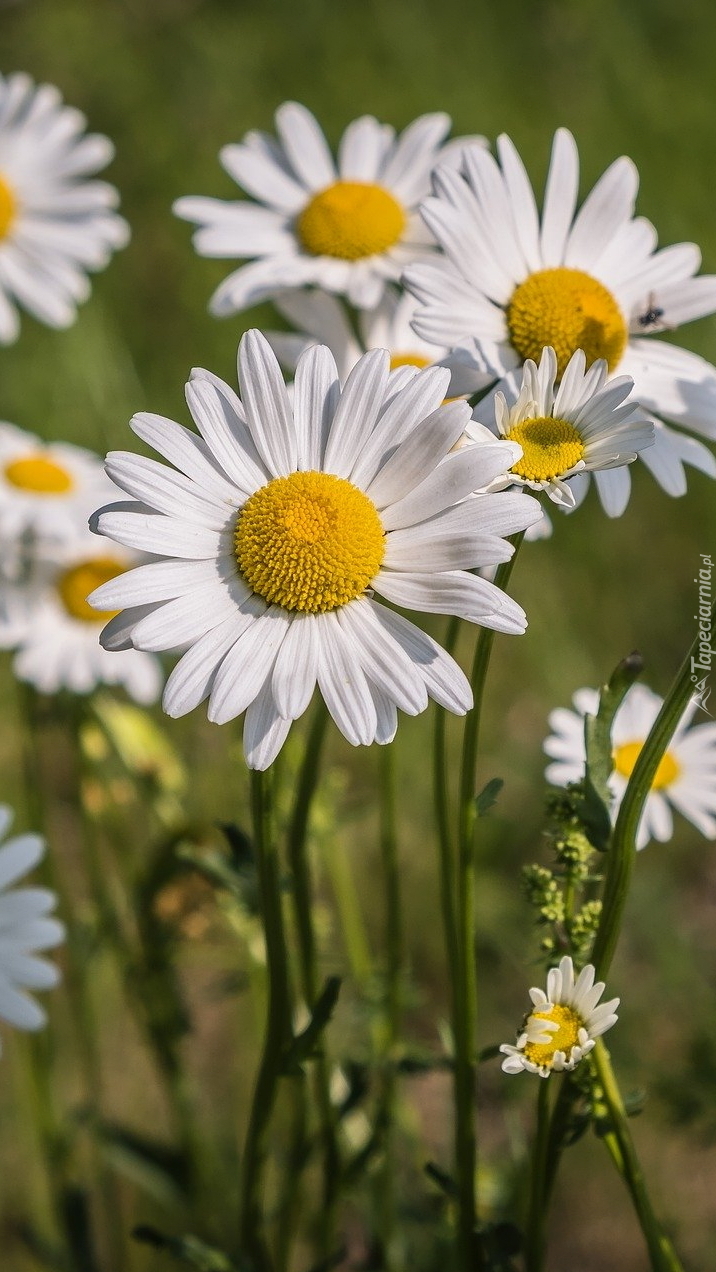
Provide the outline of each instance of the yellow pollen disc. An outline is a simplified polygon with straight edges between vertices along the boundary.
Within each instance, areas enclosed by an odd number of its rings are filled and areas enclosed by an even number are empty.
[[[391,371],[403,366],[414,366],[420,369],[424,369],[432,364],[430,359],[422,355],[415,353],[406,352],[393,354],[390,358],[390,369]]]
[[[361,182],[339,181],[312,197],[297,219],[297,234],[304,248],[313,255],[323,255],[346,260],[357,260],[384,252],[399,240],[406,226],[406,213],[391,193],[377,185]]]
[[[73,618],[87,623],[104,624],[120,611],[100,611],[89,605],[87,599],[88,595],[101,585],[125,572],[128,567],[111,557],[102,557],[81,562],[65,570],[60,576],[56,584],[58,593],[66,611]]]
[[[614,370],[621,360],[628,338],[628,328],[614,296],[598,281],[583,271],[564,267],[559,267],[535,272],[516,288],[507,307],[506,314],[511,343],[522,359],[531,359],[539,363],[543,348],[550,345],[555,349],[558,365],[558,379],[562,376],[573,353],[580,348],[584,351],[588,367],[597,359],[606,359],[610,371]]]
[[[74,483],[70,474],[60,465],[41,454],[27,456],[13,461],[5,467],[4,474],[7,480],[16,487],[34,494],[47,495],[56,495],[68,493],[73,487]]]
[[[385,547],[384,531],[377,511],[371,500],[349,481],[331,474],[311,471],[295,473],[272,481],[251,496],[238,515],[235,532],[235,554],[241,574],[254,591],[270,603],[294,612],[317,613],[330,611],[357,598],[366,590],[382,563]]]
[[[17,204],[15,196],[12,190],[5,180],[0,175],[0,240],[8,236],[15,218],[17,208]]]
[[[614,750],[613,757],[615,770],[628,780],[631,776],[638,757],[642,749],[643,743],[639,742],[632,742],[621,745]],[[675,782],[681,773],[681,766],[674,756],[670,752],[666,752],[659,764],[650,789],[657,790],[667,788]]]
[[[532,1013],[532,1019],[545,1020],[557,1023],[559,1028],[550,1035],[549,1042],[543,1044],[527,1043],[524,1048],[525,1057],[538,1066],[552,1067],[555,1052],[562,1051],[569,1058],[572,1047],[578,1045],[579,1031],[585,1024],[573,1009],[563,1004],[555,1004],[546,1011]]]
[[[523,455],[510,471],[527,480],[536,481],[547,481],[561,476],[572,469],[584,456],[585,448],[578,430],[568,421],[551,417],[537,417],[525,420],[515,425],[509,430],[508,437],[510,441],[518,442],[523,448]]]

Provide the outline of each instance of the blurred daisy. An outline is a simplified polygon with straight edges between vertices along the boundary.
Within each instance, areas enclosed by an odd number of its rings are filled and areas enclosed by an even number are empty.
[[[651,838],[666,843],[673,835],[672,805],[709,839],[716,838],[716,721],[689,727],[698,705],[694,700],[684,713],[666,753],[660,763],[645,803],[637,837],[637,849],[643,849]],[[615,716],[612,732],[614,768],[608,783],[614,800],[612,815],[614,821],[638,756],[663,703],[663,699],[642,684],[635,684],[629,690]],[[554,761],[546,770],[547,781],[559,786],[582,780],[585,762],[584,715],[597,713],[600,696],[596,690],[582,689],[573,695],[574,712],[560,707],[550,714],[549,723],[553,731],[544,744],[544,750]]]
[[[26,74],[0,75],[0,343],[14,342],[19,332],[18,304],[50,327],[65,328],[75,320],[77,307],[91,292],[86,272],[105,268],[113,251],[125,245],[129,236],[127,223],[113,211],[119,199],[114,186],[86,178],[106,166],[114,154],[112,143],[102,135],[85,135],[86,119],[77,109],[63,105],[59,91],[51,85],[36,85]]]
[[[575,980],[572,958],[564,955],[557,968],[549,969],[546,993],[536,986],[529,990],[534,1009],[526,1018],[515,1045],[502,1044],[499,1051],[507,1057],[502,1063],[502,1070],[511,1074],[528,1071],[546,1078],[553,1071],[572,1070],[581,1059],[593,1049],[596,1039],[616,1023],[619,998],[598,1005],[606,985],[602,982],[594,983],[595,969],[591,964],[586,965]]]
[[[473,429],[489,426],[501,437],[520,444],[523,453],[504,478],[494,479],[493,490],[513,483],[546,492],[550,499],[568,509],[576,506],[573,486],[591,471],[609,470],[632,462],[643,448],[653,444],[654,428],[629,397],[634,384],[628,375],[608,381],[607,361],[598,360],[585,372],[585,354],[580,350],[571,356],[557,388],[558,359],[552,347],[543,349],[538,367],[530,358],[524,363],[519,388],[513,376],[504,380],[504,390],[481,402],[473,413]]]
[[[397,726],[397,708],[417,715],[431,697],[459,715],[471,707],[471,693],[463,673],[448,655],[417,627],[373,599],[373,593],[412,610],[453,614],[502,631],[520,633],[527,623],[521,607],[490,583],[467,572],[472,567],[509,559],[514,549],[503,539],[537,518],[538,504],[522,494],[470,495],[517,459],[518,447],[495,441],[449,453],[463,432],[470,408],[463,401],[442,405],[450,373],[444,369],[413,370],[397,388],[386,351],[372,351],[360,359],[341,390],[335,360],[324,346],[309,349],[298,361],[292,408],[276,358],[259,332],[250,331],[238,350],[241,400],[218,378],[196,371],[186,395],[201,438],[162,417],[141,414],[131,423],[136,433],[180,470],[124,452],[109,454],[106,467],[113,480],[140,503],[104,509],[95,521],[99,532],[127,546],[174,559],[145,565],[99,588],[90,600],[104,609],[124,609],[102,634],[105,647],[162,650],[182,643],[189,647],[167,682],[163,706],[171,716],[181,716],[209,697],[208,718],[222,724],[246,711],[244,746],[249,766],[264,769],[280,750],[292,720],[304,713],[317,684],[338,727],[353,745],[391,741]]]
[[[17,555],[13,549],[24,535],[31,540],[59,541],[73,538],[86,527],[87,518],[103,499],[111,498],[112,487],[97,456],[91,452],[67,443],[58,442],[49,444],[9,423],[0,422],[0,536],[3,541],[3,560],[0,572],[7,574],[16,573]]]
[[[200,226],[193,241],[201,256],[253,259],[223,281],[211,300],[211,310],[219,317],[241,311],[288,288],[314,286],[346,296],[357,307],[372,308],[380,301],[387,281],[398,281],[405,264],[434,251],[434,243],[416,209],[430,189],[430,172],[446,155],[459,156],[460,142],[442,145],[452,123],[445,113],[420,116],[396,138],[394,129],[367,115],[352,122],[343,134],[335,162],[320,126],[310,111],[296,102],[285,102],[274,115],[278,140],[265,133],[250,131],[241,143],[223,147],[220,157],[225,170],[255,201],[232,202],[195,196],[180,198],[174,205],[175,214]]]
[[[45,558],[37,562],[24,583],[0,585],[0,647],[16,649],[13,665],[14,674],[47,695],[66,690],[78,694],[89,693],[100,684],[122,685],[134,700],[142,705],[157,701],[163,682],[159,660],[152,655],[131,649],[112,655],[99,644],[99,633],[114,614],[99,612],[88,604],[86,597],[100,585],[123,574],[137,563],[137,556],[122,549],[109,552],[87,532],[83,538],[56,550],[52,559]]]
[[[56,896],[51,890],[39,887],[11,888],[15,883],[40,862],[45,852],[45,842],[35,834],[24,834],[11,839],[0,848],[0,1017],[18,1029],[37,1030],[46,1023],[46,1012],[24,991],[50,989],[58,984],[60,976],[56,967],[37,956],[37,952],[55,947],[64,940],[64,926],[48,914],[56,906]],[[4,838],[12,822],[11,809],[0,805],[0,839]]]
[[[497,139],[499,165],[485,149],[471,146],[463,154],[463,174],[443,167],[434,174],[435,195],[423,204],[424,219],[446,255],[409,266],[404,281],[424,306],[415,317],[416,331],[439,346],[455,346],[458,364],[471,361],[486,386],[508,375],[528,359],[537,362],[545,345],[555,348],[560,379],[576,349],[584,350],[588,369],[596,360],[605,359],[610,373],[632,376],[636,401],[655,418],[655,444],[640,456],[667,493],[678,496],[686,491],[685,462],[716,477],[716,459],[702,443],[662,423],[666,420],[708,438],[716,438],[716,369],[701,357],[653,337],[716,310],[716,277],[694,277],[702,259],[696,245],[681,243],[656,252],[656,232],[648,220],[633,217],[639,176],[632,162],[624,156],[608,167],[575,216],[579,174],[578,154],[572,134],[561,128],[555,136],[541,220],[524,166],[508,136]],[[594,472],[600,498],[609,516],[621,515],[628,501],[631,483],[627,467]]]

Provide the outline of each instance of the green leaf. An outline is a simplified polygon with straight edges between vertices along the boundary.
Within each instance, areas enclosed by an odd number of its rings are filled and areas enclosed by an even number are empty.
[[[607,848],[611,834],[610,795],[608,783],[613,767],[611,732],[615,715],[629,689],[643,670],[643,661],[640,654],[634,651],[618,664],[609,681],[601,690],[597,715],[585,715],[585,735],[586,765],[583,803],[580,813],[588,838],[596,849],[603,851]]]
[[[504,780],[500,778],[496,777],[487,782],[484,788],[475,798],[475,809],[477,817],[483,817],[496,804],[498,796],[504,785]]]
[[[451,1199],[456,1199],[459,1195],[458,1185],[453,1177],[436,1163],[432,1161],[425,1164],[424,1170],[427,1176],[434,1182],[444,1195]]]
[[[101,1122],[96,1127],[96,1133],[105,1154],[117,1171],[121,1173],[148,1194],[165,1204],[178,1205],[185,1200],[190,1184],[189,1168],[184,1154],[169,1145],[110,1122]]]
[[[334,976],[327,979],[313,1009],[309,1023],[303,1031],[293,1039],[283,1058],[282,1072],[288,1075],[300,1074],[302,1064],[313,1056],[322,1033],[330,1021],[337,1002],[341,986],[341,978]]]
[[[140,1225],[133,1230],[132,1236],[137,1241],[165,1251],[174,1257],[177,1261],[185,1263],[201,1272],[243,1272],[242,1268],[231,1261],[225,1253],[191,1235],[173,1237],[166,1235],[149,1225]]]

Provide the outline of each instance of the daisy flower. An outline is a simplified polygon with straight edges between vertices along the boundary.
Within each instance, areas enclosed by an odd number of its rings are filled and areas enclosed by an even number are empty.
[[[637,836],[637,849],[643,849],[651,838],[666,843],[673,835],[672,806],[709,839],[716,838],[716,722],[690,725],[698,704],[693,700],[685,712],[659,765],[646,800]],[[608,783],[614,799],[612,815],[614,821],[639,753],[663,704],[663,699],[638,682],[630,688],[614,718],[612,736],[614,768]],[[546,770],[547,781],[560,787],[582,779],[585,765],[584,716],[597,714],[599,693],[591,689],[580,689],[573,697],[574,711],[559,707],[550,714],[549,721],[552,733],[544,742],[544,750],[554,761]]]
[[[488,425],[501,437],[520,444],[522,454],[505,477],[492,483],[493,490],[511,483],[547,493],[550,499],[566,508],[575,507],[574,483],[586,480],[591,471],[607,471],[632,462],[643,448],[653,444],[654,426],[642,415],[636,403],[628,399],[634,385],[627,375],[608,381],[607,361],[599,359],[585,372],[586,359],[582,349],[572,355],[557,386],[558,362],[552,346],[543,349],[538,367],[530,358],[524,363],[519,389],[512,376],[504,380],[504,390],[481,402],[472,415],[478,429]]]
[[[529,992],[534,1008],[527,1017],[515,1045],[502,1044],[499,1051],[507,1057],[502,1063],[502,1070],[511,1074],[527,1071],[547,1078],[552,1071],[572,1070],[581,1059],[593,1049],[596,1039],[616,1023],[619,998],[598,1004],[606,985],[602,982],[594,983],[595,969],[591,964],[586,965],[575,980],[573,961],[570,956],[563,956],[558,967],[548,970],[547,993],[535,986]]]
[[[497,139],[499,164],[484,148],[470,147],[463,152],[463,173],[443,167],[433,175],[435,194],[423,203],[423,217],[446,255],[409,266],[404,281],[424,306],[414,320],[417,333],[440,346],[455,346],[458,362],[467,359],[482,373],[484,387],[502,379],[529,359],[537,363],[545,345],[555,348],[560,379],[576,349],[585,351],[587,366],[605,359],[610,373],[632,377],[636,401],[654,418],[655,444],[639,455],[669,495],[686,492],[684,462],[716,477],[716,459],[706,447],[681,429],[712,439],[716,437],[716,369],[702,358],[659,339],[659,334],[716,310],[716,277],[694,277],[702,259],[696,245],[684,243],[656,251],[656,233],[649,221],[633,215],[639,174],[626,156],[612,163],[576,213],[579,167],[576,145],[569,131],[561,128],[555,135],[541,218],[522,162],[508,136]],[[628,468],[595,471],[595,481],[606,512],[614,517],[624,512],[631,491]]]
[[[435,244],[416,210],[430,188],[430,174],[438,161],[460,160],[462,142],[442,145],[452,122],[444,112],[419,117],[396,138],[394,129],[367,115],[352,122],[344,132],[335,161],[322,131],[312,112],[296,102],[286,102],[275,112],[277,139],[260,132],[250,131],[241,143],[223,147],[220,157],[224,169],[254,201],[230,201],[192,196],[179,199],[174,206],[175,214],[199,226],[193,242],[201,256],[252,259],[224,280],[212,298],[211,309],[218,317],[239,312],[290,287],[314,286],[346,296],[357,307],[373,308],[380,300],[387,281],[397,282],[406,263],[433,252]]]
[[[19,334],[18,304],[50,327],[65,328],[75,320],[77,307],[91,292],[86,272],[104,268],[115,250],[125,245],[130,235],[125,221],[113,211],[118,202],[117,190],[107,183],[87,178],[107,165],[114,153],[112,144],[104,135],[85,135],[86,119],[78,110],[63,104],[59,91],[51,85],[36,85],[28,75],[17,73],[0,78],[0,343],[12,343]]]
[[[74,538],[86,525],[87,518],[103,499],[110,499],[113,488],[106,477],[100,458],[88,450],[66,443],[47,443],[10,423],[0,422],[0,536],[4,545],[2,571],[7,575],[16,572],[21,538],[53,542]]]
[[[87,532],[70,544],[58,546],[52,554],[35,562],[27,579],[20,583],[0,585],[0,647],[16,650],[12,672],[44,694],[54,694],[64,689],[77,694],[87,694],[100,684],[122,685],[135,701],[144,705],[155,702],[164,683],[157,657],[130,648],[114,655],[99,645],[99,632],[115,614],[98,612],[86,599],[99,585],[117,577],[137,564],[139,556],[120,548],[110,552]]]
[[[11,839],[0,848],[0,1017],[18,1029],[37,1030],[46,1023],[46,1013],[25,991],[51,988],[58,984],[60,976],[56,967],[37,956],[37,952],[55,947],[64,940],[64,926],[48,914],[56,905],[56,895],[46,888],[30,887],[14,889],[10,887],[40,862],[45,852],[45,842],[35,834],[24,834]],[[0,806],[0,839],[4,838],[12,822],[12,812],[7,806]]]
[[[442,404],[450,372],[432,368],[390,374],[387,351],[372,351],[361,358],[341,389],[335,362],[327,347],[312,347],[298,361],[292,406],[276,358],[260,332],[251,331],[242,339],[238,361],[241,399],[220,379],[199,370],[187,387],[187,400],[201,438],[167,419],[142,413],[132,421],[133,430],[179,470],[123,452],[108,455],[107,472],[135,501],[100,511],[92,527],[123,545],[163,557],[100,587],[89,599],[100,608],[125,610],[108,624],[102,638],[107,649],[134,646],[148,650],[189,646],[165,686],[164,710],[180,717],[209,697],[208,718],[221,724],[245,712],[244,747],[249,766],[265,769],[281,748],[292,721],[304,713],[317,684],[337,725],[352,745],[391,741],[397,726],[397,708],[417,715],[431,697],[456,714],[470,709],[471,693],[462,671],[429,636],[375,600],[373,594],[413,610],[454,614],[501,631],[520,633],[527,623],[521,607],[492,584],[467,572],[472,567],[508,559],[514,549],[503,539],[538,517],[538,504],[522,494],[470,495],[516,459],[518,447],[495,441],[449,453],[462,434],[470,411],[466,402]]]

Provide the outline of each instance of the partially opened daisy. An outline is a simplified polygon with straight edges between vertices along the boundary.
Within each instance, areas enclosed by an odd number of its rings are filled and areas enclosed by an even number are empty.
[[[222,724],[245,711],[244,746],[250,767],[265,768],[276,756],[293,720],[304,712],[317,684],[338,727],[353,745],[391,741],[397,726],[397,708],[417,715],[432,697],[457,714],[468,710],[472,697],[463,673],[429,636],[374,599],[374,594],[414,610],[455,614],[502,631],[520,633],[527,622],[520,605],[468,569],[509,558],[513,549],[502,537],[525,527],[540,514],[537,503],[520,494],[470,495],[515,460],[518,448],[506,442],[476,445],[448,454],[464,430],[470,409],[463,401],[442,405],[450,373],[444,369],[404,370],[399,384],[390,373],[388,352],[375,350],[361,358],[341,389],[334,358],[324,346],[312,347],[298,361],[292,406],[276,358],[259,332],[250,331],[238,350],[241,398],[209,372],[196,372],[186,395],[200,438],[169,420],[142,413],[131,426],[179,471],[129,453],[109,454],[106,467],[113,480],[139,503],[124,503],[102,511],[93,523],[102,535],[162,558],[103,585],[90,598],[99,608],[125,610],[104,629],[106,648],[136,647],[148,650],[188,647],[166,684],[163,707],[172,716],[182,715],[209,697],[208,718]]]
[[[480,403],[473,413],[473,433],[484,425],[492,428],[499,436],[519,444],[523,452],[504,479],[493,481],[492,489],[511,483],[546,492],[550,499],[568,509],[575,506],[575,485],[587,479],[590,471],[608,471],[632,462],[644,448],[653,444],[654,428],[633,400],[628,400],[634,383],[627,375],[609,380],[606,360],[598,360],[585,372],[585,354],[580,350],[571,356],[557,387],[557,357],[552,346],[543,349],[538,367],[530,358],[524,363],[519,389],[512,376],[503,381],[504,389]]]
[[[99,612],[88,604],[87,598],[98,586],[125,573],[141,558],[121,547],[108,552],[106,546],[86,531],[82,536],[35,561],[23,582],[0,584],[0,647],[16,650],[12,669],[17,678],[33,685],[41,693],[54,694],[62,690],[85,695],[101,684],[122,685],[135,701],[145,706],[159,697],[164,682],[158,657],[131,648],[113,655],[99,644],[99,632],[115,614]]]
[[[499,1051],[506,1056],[501,1069],[511,1074],[527,1071],[547,1078],[552,1071],[572,1070],[594,1047],[596,1039],[617,1022],[616,1010],[620,1000],[616,998],[599,1004],[606,984],[594,981],[595,969],[591,964],[586,965],[575,979],[573,962],[570,956],[564,956],[557,967],[548,972],[546,993],[536,986],[528,991],[534,1008],[526,1018],[515,1045],[502,1044]]]
[[[708,838],[716,838],[716,721],[691,725],[697,706],[695,699],[686,710],[660,763],[645,803],[637,837],[637,848],[643,849],[651,838],[664,842],[673,836],[672,806]],[[635,684],[629,690],[615,716],[611,733],[614,767],[608,783],[614,800],[612,814],[615,818],[638,756],[663,703],[663,699],[642,684]],[[550,714],[549,721],[552,733],[544,742],[544,750],[554,761],[546,770],[547,781],[559,786],[582,780],[585,764],[584,715],[597,713],[599,698],[597,690],[581,689],[573,695],[574,711],[559,707]]]
[[[499,163],[483,148],[473,146],[464,152],[462,173],[443,167],[434,174],[435,195],[424,202],[422,215],[446,255],[409,266],[404,279],[423,306],[414,319],[417,332],[440,346],[452,345],[457,364],[470,363],[482,373],[484,387],[501,380],[528,359],[538,362],[545,345],[555,348],[560,379],[575,351],[583,349],[588,366],[605,359],[610,373],[633,377],[635,400],[655,418],[655,445],[639,455],[668,494],[679,495],[686,491],[685,462],[716,477],[716,459],[703,444],[680,430],[685,429],[710,439],[716,438],[716,369],[703,359],[658,338],[661,333],[716,310],[716,277],[694,277],[702,259],[695,244],[682,243],[656,251],[656,233],[649,221],[633,215],[639,175],[629,158],[618,158],[602,176],[577,213],[579,162],[574,138],[562,128],[555,135],[541,219],[524,166],[508,136],[497,141]],[[604,509],[611,515],[621,515],[628,501],[631,486],[627,467],[594,472]]]
[[[117,190],[106,182],[86,179],[108,164],[114,153],[112,144],[105,136],[85,133],[86,119],[77,109],[64,105],[59,91],[49,84],[36,85],[28,75],[17,73],[0,78],[0,343],[11,343],[19,333],[18,305],[49,326],[63,328],[75,321],[77,306],[91,294],[87,272],[104,268],[115,250],[125,245],[129,236],[127,224],[114,210],[118,202]]]
[[[7,841],[0,849],[0,1018],[19,1029],[36,1031],[46,1023],[46,1013],[26,991],[50,989],[59,983],[60,975],[56,967],[37,954],[61,944],[65,934],[63,925],[49,913],[55,908],[57,897],[48,889],[36,886],[19,888],[12,887],[19,879],[37,866],[45,854],[45,842],[35,834],[24,834]],[[0,806],[0,839],[4,838],[12,822],[12,811],[6,806]]]
[[[456,149],[442,145],[452,122],[443,112],[419,117],[396,138],[394,129],[367,115],[352,122],[343,133],[335,160],[312,112],[296,102],[286,102],[275,112],[277,139],[265,133],[250,131],[240,144],[225,145],[219,158],[227,172],[254,201],[227,202],[219,199],[189,196],[179,199],[173,207],[177,215],[199,226],[193,243],[203,256],[251,259],[223,282],[212,298],[211,311],[221,316],[238,312],[288,288],[311,286],[346,295],[355,306],[370,308],[379,303],[387,280],[398,281],[405,264],[434,251],[432,237],[416,211],[430,188],[430,175],[437,162]]]

